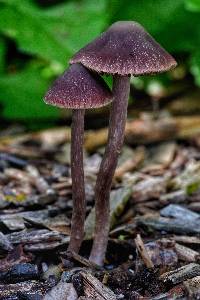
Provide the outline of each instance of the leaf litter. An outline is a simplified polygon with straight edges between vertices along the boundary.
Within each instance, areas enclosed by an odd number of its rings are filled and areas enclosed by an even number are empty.
[[[62,299],[184,299],[199,299],[200,292],[200,206],[199,202],[200,192],[200,162],[198,136],[199,124],[195,123],[197,127],[195,134],[190,132],[190,122],[180,117],[175,120],[155,121],[163,126],[153,124],[151,119],[141,117],[135,121],[128,121],[126,129],[126,144],[122,152],[113,182],[111,196],[111,225],[109,243],[104,268],[92,264],[88,259],[94,226],[94,188],[102,151],[98,151],[105,143],[107,133],[104,129],[86,132],[84,157],[87,207],[87,215],[85,229],[85,239],[79,255],[66,253],[70,232],[70,220],[72,212],[71,183],[69,154],[70,130],[62,128],[45,130],[40,132],[0,138],[0,291],[0,299]],[[147,124],[160,129],[151,136],[148,129],[145,136],[144,129]],[[176,126],[173,137],[181,141],[169,140],[169,131]],[[144,146],[137,146],[141,141]],[[99,140],[93,136],[100,136]]]

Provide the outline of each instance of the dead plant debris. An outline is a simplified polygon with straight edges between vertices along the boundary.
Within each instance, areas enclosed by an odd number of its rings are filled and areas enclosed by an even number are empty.
[[[70,232],[70,221],[72,212],[71,183],[69,156],[70,131],[63,128],[46,130],[39,133],[21,135],[16,137],[0,137],[0,299],[9,300],[30,299],[34,300],[73,299],[143,299],[148,300],[169,299],[200,299],[200,183],[199,124],[196,117],[189,117],[189,121],[182,117],[176,119],[158,120],[154,123],[148,118],[128,122],[126,128],[126,139],[130,144],[135,140],[135,146],[125,145],[113,181],[111,197],[111,221],[110,238],[104,267],[101,268],[91,263],[88,258],[94,226],[94,189],[96,177],[101,159],[101,151],[93,152],[100,146],[104,145],[106,137],[106,130],[86,132],[85,143],[85,179],[87,206],[87,214],[85,230],[85,239],[80,255],[66,253]],[[195,132],[189,130],[194,119],[197,128]],[[138,147],[141,142],[146,146]],[[148,131],[144,129],[148,122]],[[182,140],[177,142],[175,138]],[[155,141],[160,142],[152,145]]]

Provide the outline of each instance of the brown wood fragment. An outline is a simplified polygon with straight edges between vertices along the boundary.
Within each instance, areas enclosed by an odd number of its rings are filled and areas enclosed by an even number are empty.
[[[140,234],[137,234],[137,238],[136,236],[135,241],[136,247],[139,253],[142,258],[143,261],[147,268],[151,269],[154,268],[154,265],[148,253],[147,249],[146,249],[141,237]]]
[[[178,242],[180,243],[189,244],[200,244],[200,237],[192,236],[173,236],[173,239]]]
[[[8,252],[12,250],[13,250],[13,246],[12,245],[8,239],[6,235],[4,235],[1,231],[0,233],[0,250],[2,250]]]
[[[169,140],[173,138],[188,138],[195,135],[199,133],[200,127],[200,120],[199,116],[182,116],[173,118],[163,118],[156,121],[154,120],[148,115],[144,117],[142,116],[140,119],[132,121],[127,122],[125,136],[129,143],[151,143],[156,141],[160,141]]]
[[[30,244],[46,242],[61,241],[62,239],[62,235],[57,232],[52,231],[45,229],[39,229],[37,230],[25,230],[17,232],[12,233],[7,235],[8,240],[12,243],[15,244],[19,244],[21,243],[26,244]]]
[[[199,89],[193,89],[192,91],[190,90],[180,94],[180,96],[176,97],[171,101],[167,104],[167,110],[168,110],[173,114],[177,115],[181,115],[186,114],[186,115],[195,114],[200,111],[199,93],[200,93]]]
[[[123,232],[123,233],[125,232],[131,235],[133,235],[134,231],[135,233],[136,228],[136,224],[134,223],[126,223],[128,224],[121,225],[117,227],[111,231],[110,232],[110,236],[117,235],[118,235]]]
[[[94,263],[85,258],[78,254],[72,251],[68,251],[67,253],[68,257],[72,258],[77,261],[83,265],[88,267],[92,269],[96,269],[98,270],[103,269],[98,265],[97,265]]]
[[[184,219],[185,222],[195,222],[195,220],[199,220],[200,218],[199,214],[195,213],[188,209],[183,206],[178,205],[174,204],[169,204],[169,205],[163,208],[160,212],[161,216],[168,217],[170,217],[182,220]]]
[[[187,300],[186,299],[181,297],[184,297],[185,293],[185,289],[183,285],[181,284],[179,285],[178,285],[174,287],[167,292],[163,294],[160,294],[150,299],[151,300],[174,300],[178,299],[177,300],[183,299]],[[145,298],[141,298],[143,299],[145,300]]]
[[[159,217],[158,214],[155,214],[150,216],[150,215],[139,217],[137,219],[137,225],[144,225],[154,229],[154,230],[170,232],[182,234],[199,234],[200,232],[200,221],[195,219],[196,220],[188,222],[190,221],[185,222],[185,219],[171,218]]]
[[[32,184],[34,183],[34,182],[31,177],[27,172],[17,169],[13,168],[6,168],[4,171],[5,175],[10,179],[17,180],[24,182],[28,182]]]
[[[187,265],[185,265],[175,270],[168,272],[165,273],[160,276],[160,279],[165,282],[172,282],[173,284],[177,284],[186,280],[200,275],[200,265],[195,263],[191,263]]]
[[[52,184],[52,188],[56,190],[60,190],[71,187],[72,186],[72,182],[71,178],[64,178],[66,179],[62,182],[54,183]]]
[[[182,260],[188,262],[195,262],[199,259],[200,255],[198,252],[185,246],[181,245],[177,243],[175,245],[175,249],[180,260]]]
[[[9,215],[4,215],[0,216],[0,224],[5,226],[11,231],[21,230],[25,229],[25,224],[23,218],[19,215],[21,214],[10,214],[12,215],[7,214]]]
[[[133,121],[129,121],[126,123],[125,138],[129,143],[141,144],[142,143],[150,143],[160,141],[170,140],[173,138],[188,138],[196,135],[200,133],[200,116],[183,116],[167,118],[161,118],[155,121],[150,115],[142,115],[139,119]],[[11,153],[19,154],[23,156],[38,157],[38,153],[24,147],[20,149],[18,145],[29,140],[41,142],[43,150],[48,150],[54,148],[61,143],[70,142],[71,136],[71,132],[70,128],[62,127],[49,129],[34,133],[21,135],[13,137],[0,137],[0,150]],[[97,131],[86,131],[85,136],[85,148],[89,151],[93,151],[99,147],[105,145],[107,140],[107,128],[104,128]],[[7,148],[12,145],[10,149]]]
[[[74,288],[72,283],[67,283],[60,281],[57,285],[50,290],[44,297],[43,300],[57,300],[55,299],[64,300],[77,300],[78,298],[78,296],[76,292],[75,288]]]
[[[6,143],[8,142],[8,144],[9,145],[4,145],[4,140],[2,145],[1,143],[1,137],[0,139],[0,151],[5,152],[11,154],[18,155],[22,157],[35,158],[40,158],[41,154],[33,149],[27,149],[27,147],[13,145],[12,143],[13,141],[6,141]]]
[[[0,272],[2,272],[6,271],[13,266],[17,264],[26,263],[31,262],[33,259],[32,255],[24,253],[22,245],[19,245],[13,249],[5,258],[1,259],[0,260]]]
[[[135,169],[139,166],[144,159],[145,155],[145,152],[144,147],[139,147],[136,151],[134,157],[127,160],[121,165],[116,169],[114,176],[116,178],[120,178],[127,172],[133,171]]]
[[[188,298],[186,299],[200,299],[200,276],[197,276],[191,279],[189,279],[183,283],[185,288],[187,292]]]
[[[164,142],[154,147],[155,151],[153,153],[152,161],[157,164],[159,164],[164,167],[162,168],[167,168],[171,163],[173,160],[174,159],[177,148],[177,144],[173,141],[169,141],[171,142]]]
[[[85,135],[85,140],[84,144],[85,148],[89,151],[93,151],[99,147],[100,147],[106,144],[108,133],[108,129],[106,128],[104,128],[97,131],[88,131]]]
[[[93,300],[93,298],[84,296],[82,296],[77,299],[79,300]]]
[[[141,181],[134,185],[133,189],[133,193],[132,195],[134,202],[135,203],[147,201],[153,198],[159,198],[162,193],[163,195],[166,191],[167,179],[160,176],[158,177],[156,177],[151,176]]]
[[[26,169],[27,169],[27,172],[14,168],[8,168],[4,170],[4,174],[10,179],[15,180],[19,180],[17,181],[28,183],[36,187],[39,192],[42,193],[53,193],[53,191],[48,184],[45,179],[41,176],[40,175],[38,170],[34,166],[28,165]]]
[[[139,214],[142,215],[146,215],[155,213],[155,210],[152,209],[147,207],[148,206],[144,206],[142,202],[141,204],[136,204],[134,207],[134,211]]]
[[[37,189],[40,193],[53,193],[53,191],[50,187],[46,180],[41,176],[38,170],[35,166],[31,165],[28,165],[26,168],[28,174],[32,182],[32,183]]]
[[[162,240],[152,241],[145,244],[145,247],[148,253],[150,258],[154,265],[154,267],[159,267],[166,270],[166,271],[169,270],[169,267],[176,266],[178,261],[178,257],[176,252],[174,248],[174,244],[171,240],[161,239]]]
[[[50,289],[51,289],[54,284],[53,282],[40,282],[32,280],[33,281],[27,281],[19,283],[13,284],[0,284],[0,299],[9,298],[12,296],[15,296],[20,293],[19,292],[20,290],[21,299],[22,297],[24,298],[31,297],[31,296],[36,298],[39,299]]]
[[[153,214],[158,210],[159,206],[159,202],[156,200],[154,201],[147,201],[139,203],[138,202],[135,206],[134,204],[134,211],[140,214],[144,215],[149,214]]]
[[[92,299],[101,300],[116,300],[117,298],[113,291],[112,291],[107,287],[100,282],[99,280],[89,273],[83,272],[81,272],[81,273],[83,280],[84,289],[84,293],[86,297],[91,297]]]
[[[24,249],[27,251],[33,252],[44,251],[52,250],[64,245],[67,245],[69,242],[70,237],[65,237],[60,241],[44,242],[32,244],[28,244],[24,246]]]
[[[107,285],[109,277],[109,274],[107,273],[105,273],[103,277],[102,283],[105,285]]]
[[[162,195],[161,196],[159,199],[160,204],[163,206],[165,206],[171,203],[177,204],[184,203],[186,201],[187,197],[187,195],[185,191],[183,190],[179,190],[172,192]]]
[[[190,209],[196,212],[200,213],[200,202],[193,202],[189,204],[188,207]]]
[[[7,235],[8,240],[13,244],[18,244],[22,243],[24,245],[24,249],[27,251],[35,252],[36,251],[43,251],[50,250],[54,249],[58,247],[69,243],[69,236],[65,236],[56,231],[52,231],[44,229],[40,229],[42,230],[25,230],[18,232],[12,233]]]
[[[58,216],[53,218],[49,218],[43,223],[45,227],[53,231],[55,231],[65,235],[70,235],[70,221],[66,216],[62,215],[58,215]]]

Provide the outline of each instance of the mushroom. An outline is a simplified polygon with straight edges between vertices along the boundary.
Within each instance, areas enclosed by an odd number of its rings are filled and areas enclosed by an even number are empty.
[[[96,108],[106,105],[111,102],[111,92],[101,77],[93,73],[80,64],[74,64],[59,77],[48,91],[44,99],[45,103],[62,108],[68,108],[72,109],[71,143],[71,167],[72,189],[73,208],[71,226],[71,236],[68,250],[71,251],[78,252],[80,248],[84,235],[85,205],[84,173],[83,164],[83,150],[84,128],[84,119],[85,109]]]
[[[176,62],[144,29],[140,24],[130,21],[120,21],[115,23],[97,38],[76,53],[69,63],[81,63],[86,67],[98,73],[104,73],[113,75],[113,99],[110,115],[108,141],[103,159],[100,166],[100,170],[97,179],[95,191],[96,222],[93,246],[91,251],[90,260],[102,266],[107,246],[109,230],[109,196],[114,172],[116,168],[118,157],[123,144],[125,124],[127,115],[127,110],[130,85],[130,75],[138,76],[140,75],[160,73],[169,70],[176,66]]]

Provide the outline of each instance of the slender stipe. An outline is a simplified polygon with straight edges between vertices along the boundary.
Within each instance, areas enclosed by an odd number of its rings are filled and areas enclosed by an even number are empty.
[[[73,109],[72,112],[71,140],[71,166],[72,188],[73,210],[72,214],[71,227],[71,235],[68,250],[78,253],[82,242],[84,237],[84,231],[85,209],[85,196],[84,179],[83,156],[83,151],[84,129],[84,119],[85,109]]]
[[[110,219],[109,221],[109,217],[110,207],[109,203],[110,191],[113,177],[117,164],[119,154],[120,154],[124,139],[124,135],[127,113],[128,100],[130,88],[130,76],[125,76],[113,75],[113,95],[114,99],[112,103],[110,114],[109,128],[108,141],[97,178],[95,190],[95,200],[96,220],[96,224],[94,236],[94,240],[92,250],[90,256],[90,260],[95,263],[102,266],[104,261],[108,240]]]

